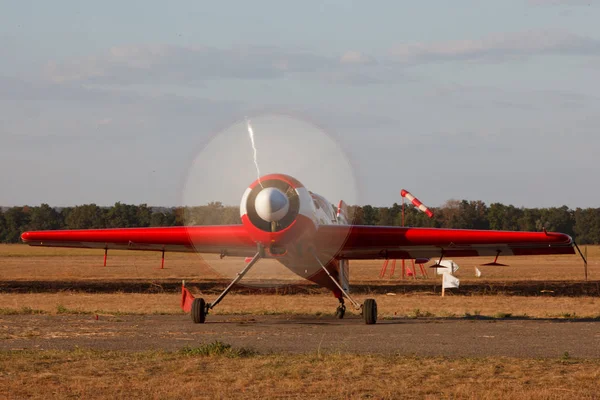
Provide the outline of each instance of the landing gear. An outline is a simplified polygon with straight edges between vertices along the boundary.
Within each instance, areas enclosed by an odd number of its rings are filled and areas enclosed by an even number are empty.
[[[261,250],[259,246],[259,250],[250,262],[245,267],[242,271],[240,271],[230,284],[227,287],[212,303],[205,303],[204,299],[200,298],[194,300],[192,304],[191,316],[194,323],[204,323],[206,316],[212,308],[214,308],[227,294],[235,284],[240,281],[243,277],[261,258]]]
[[[316,255],[317,254],[312,253],[316,260],[324,271],[341,292],[354,306],[356,310],[362,310],[362,314],[366,324],[375,324],[377,319],[377,306],[374,299],[367,299],[362,306],[352,298],[347,291],[344,290],[340,284],[331,274]],[[336,317],[339,319],[343,318],[345,311],[345,306],[342,298],[340,298],[340,305],[336,311]]]
[[[208,309],[203,298],[195,298],[192,303],[191,316],[194,323],[204,323]]]
[[[366,324],[375,324],[377,320],[377,304],[375,299],[366,299],[363,304],[362,314],[364,320]]]
[[[344,303],[344,299],[342,298],[339,299],[340,303],[340,304],[336,310],[335,315],[337,319],[343,319],[345,314],[346,308],[346,307]]]

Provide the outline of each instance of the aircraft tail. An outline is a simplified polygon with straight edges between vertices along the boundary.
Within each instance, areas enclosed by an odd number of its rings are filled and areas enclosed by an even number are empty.
[[[346,203],[342,200],[341,199],[338,205],[337,216],[338,223],[343,224],[347,224],[348,222],[348,218],[347,207]]]

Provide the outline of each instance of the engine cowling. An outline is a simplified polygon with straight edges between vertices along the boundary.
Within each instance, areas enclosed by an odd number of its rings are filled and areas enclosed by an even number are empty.
[[[251,184],[243,195],[240,206],[240,211],[242,222],[253,239],[268,248],[275,255],[284,253],[286,244],[316,232],[317,226],[314,220],[314,213],[311,196],[307,189],[297,180],[290,176],[282,174],[271,174],[260,178]]]

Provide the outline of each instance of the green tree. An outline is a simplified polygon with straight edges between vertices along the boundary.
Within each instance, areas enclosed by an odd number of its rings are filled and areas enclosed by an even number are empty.
[[[377,214],[378,214],[374,207],[370,205],[366,205],[362,207],[363,217],[363,221],[364,225],[376,225],[377,223]]]
[[[4,216],[4,212],[0,209],[0,243],[2,243],[6,242],[7,226],[6,220]]]
[[[106,228],[106,214],[105,210],[95,204],[89,204],[85,205],[77,206],[64,212],[68,212],[65,218],[65,224],[68,229],[95,229]]]
[[[185,220],[186,208],[184,207],[176,207],[174,210],[174,217],[175,215],[174,222],[174,226],[184,226],[185,224]]]
[[[152,213],[151,217],[150,226],[154,227],[158,227],[175,226],[175,215],[174,210],[170,210],[156,211]]]
[[[380,207],[376,209],[377,213],[377,225],[384,226],[391,226],[394,224],[394,220],[389,208],[387,207]]]
[[[348,206],[349,223],[357,225],[365,225],[364,221],[363,208],[360,206]]]
[[[223,215],[222,224],[230,225],[233,224],[240,224],[241,222],[239,209],[238,207],[234,207],[228,206],[230,207],[225,207],[223,211]]]
[[[137,206],[131,206],[136,208],[135,217],[136,221],[135,226],[140,227],[147,227],[151,226],[152,211],[146,204],[142,204]]]
[[[438,210],[434,211],[434,215],[435,219],[429,217],[424,213],[419,210],[411,204],[405,204],[405,226],[410,227],[426,227],[441,226],[441,219],[440,215],[444,214]],[[402,226],[402,215],[401,210],[396,216],[394,220],[394,225],[398,226]]]
[[[519,220],[523,214],[522,210],[517,208],[512,205],[506,206],[500,203],[494,203],[489,206],[488,212],[489,228],[495,230],[519,230]]]
[[[392,222],[390,223],[393,225],[401,225],[401,218],[400,219],[400,223],[396,224],[397,219],[399,215],[401,216],[402,206],[395,202],[389,210],[390,218]]]
[[[123,228],[136,227],[138,226],[137,211],[137,206],[125,204],[118,202],[113,205],[106,214],[106,224],[108,228]]]
[[[538,227],[541,225],[540,221],[541,217],[541,213],[539,209],[535,208],[531,209],[527,208],[524,209],[521,217],[518,222],[520,232],[521,231],[537,231],[542,230]]]
[[[441,221],[444,228],[456,228],[458,229],[467,228],[467,227],[461,215],[463,211],[461,208],[461,202],[454,199],[452,199],[447,201],[444,205],[438,212],[438,217]]]
[[[574,212],[574,221],[575,221],[573,229],[575,236],[576,243],[587,244],[600,244],[600,208],[589,208],[585,209],[577,208]]]
[[[63,227],[63,222],[61,214],[47,204],[43,203],[38,207],[32,207],[30,210],[30,217],[29,230],[54,230],[59,229]]]
[[[554,207],[541,210],[540,220],[542,224],[542,227],[550,231],[556,231],[568,234],[573,236],[574,218],[574,214],[566,205],[558,208]]]
[[[487,215],[488,209],[485,203],[481,201],[472,201],[462,200],[459,205],[459,211],[458,224],[455,228],[474,229],[480,229],[484,230],[489,229],[489,223]]]
[[[5,242],[12,243],[19,243],[21,234],[27,230],[30,221],[29,218],[29,207],[25,206],[26,207],[13,207],[4,212],[4,216],[6,227]]]

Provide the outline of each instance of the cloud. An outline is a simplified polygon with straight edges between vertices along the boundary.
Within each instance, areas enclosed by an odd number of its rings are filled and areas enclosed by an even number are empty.
[[[355,71],[336,71],[334,72],[327,72],[319,75],[319,79],[327,83],[339,85],[362,86],[368,85],[390,83],[386,79],[379,77],[371,73]]]
[[[97,126],[107,126],[113,123],[113,118],[109,117],[108,117],[100,119],[96,122]]]
[[[329,83],[356,85],[379,83],[383,80],[373,74],[373,68],[378,64],[374,58],[360,51],[348,50],[341,55],[321,55],[304,51],[290,51],[275,47],[248,46],[229,49],[221,49],[209,47],[184,47],[168,45],[115,46],[102,54],[79,59],[47,63],[44,70],[46,77],[51,83],[69,85],[85,84],[106,85],[159,84],[182,85],[198,85],[207,80],[222,79],[276,79],[289,76],[307,80],[322,80]]]
[[[375,59],[361,52],[357,51],[346,51],[340,58],[340,62],[343,64],[375,64]]]
[[[158,94],[137,93],[129,89],[92,87],[75,83],[64,83],[60,84],[0,77],[0,107],[4,112],[0,119],[0,140],[5,140],[17,135],[23,143],[38,142],[43,138],[57,144],[63,138],[68,141],[74,138],[91,141],[98,140],[98,128],[104,141],[111,132],[119,136],[126,136],[178,134],[187,134],[192,135],[212,130],[244,115],[243,102],[236,100],[224,100],[202,97],[202,92],[196,96],[187,96],[166,93]]]
[[[531,31],[526,32],[499,34],[480,39],[457,40],[433,43],[415,43],[401,44],[391,49],[390,54],[391,58],[397,62],[411,64],[458,60],[494,59],[518,56],[525,56],[547,54],[566,54],[595,55],[600,54],[600,44],[599,40],[562,31]]]
[[[275,47],[248,46],[229,49],[221,49],[210,47],[185,47],[170,45],[116,46],[101,55],[63,62],[52,62],[47,64],[45,70],[47,76],[51,81],[60,83],[69,82],[89,82],[107,84],[161,83],[176,84],[193,84],[209,79],[275,79],[292,72],[318,70],[338,64],[337,60],[306,52],[296,51],[288,51]]]
[[[15,101],[28,101],[37,102],[41,101],[60,102],[69,102],[97,104],[113,104],[116,100],[120,105],[134,103],[140,101],[140,96],[130,92],[129,93],[119,92],[117,96],[113,91],[87,88],[79,84],[65,83],[50,83],[38,80],[15,78],[6,78],[0,76],[0,100]]]
[[[598,3],[598,0],[528,0],[528,3],[532,5],[542,6],[553,5],[583,5],[588,6],[593,4]]]

